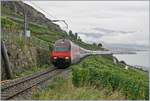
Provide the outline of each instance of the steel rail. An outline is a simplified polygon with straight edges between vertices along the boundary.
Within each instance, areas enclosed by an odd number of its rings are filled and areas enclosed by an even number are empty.
[[[62,69],[58,69],[54,68],[55,69],[50,69],[46,71],[37,73],[30,76],[19,79],[9,82],[3,84],[1,90],[1,99],[4,100],[8,100],[24,92],[29,89],[30,89],[36,85],[37,85],[47,80],[52,78],[58,74],[58,73],[62,72]]]

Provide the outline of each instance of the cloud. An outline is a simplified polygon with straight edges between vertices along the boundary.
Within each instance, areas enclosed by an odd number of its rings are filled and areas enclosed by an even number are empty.
[[[132,31],[122,31],[118,30],[120,31],[108,29],[102,28],[96,28],[98,27],[92,29],[96,31],[94,32],[78,32],[79,36],[80,36],[84,39],[85,37],[85,41],[88,41],[90,38],[91,41],[90,42],[106,41],[107,43],[107,41],[103,39],[107,38],[105,39],[109,38],[113,38],[121,35],[122,34],[127,34],[128,35],[137,33],[135,31],[131,32]],[[114,40],[113,44],[115,42]]]
[[[83,40],[84,41],[94,43],[92,42],[97,43],[102,39],[102,37],[106,36],[104,34],[96,33],[81,33],[80,31],[79,35]]]
[[[126,31],[114,30],[102,28],[96,27],[97,28],[92,28],[97,31],[107,33],[105,34],[114,33],[120,33],[125,34],[134,33],[136,31]]]
[[[129,44],[135,44],[144,45],[148,45],[149,43],[149,36],[141,34],[140,32],[136,32],[132,34],[120,34],[116,36],[110,36],[112,37],[108,36],[105,36],[100,39],[101,40],[105,40],[105,42],[110,43],[114,43]]]
[[[136,44],[141,45],[149,45],[149,35],[147,34],[143,35],[143,34],[139,32],[135,32],[131,34],[130,33],[126,34],[119,33],[115,35],[112,36],[108,35],[101,35],[99,36],[98,32],[96,36],[96,32],[95,34],[91,33],[91,35],[86,33],[82,34],[81,35],[81,36],[84,40],[85,42],[92,43],[96,42],[97,43],[101,43],[105,42],[103,43],[114,44],[119,44],[117,43],[122,44],[130,44],[134,45],[132,44],[138,45]]]
[[[100,42],[102,41],[110,43],[126,43],[130,44],[134,43],[141,44],[147,44],[148,39],[147,38],[149,35],[149,6],[148,1],[31,1],[33,2],[41,8],[43,9],[54,16],[58,19],[62,19],[66,21],[69,25],[69,29],[73,31],[74,32],[79,32],[79,36],[81,36],[82,40],[86,41],[87,42]],[[54,19],[54,17],[52,17],[43,12],[49,19]],[[33,6],[30,2],[26,1],[23,1]],[[57,23],[63,27],[64,27],[64,24]],[[39,9],[35,7],[35,8],[39,10]]]

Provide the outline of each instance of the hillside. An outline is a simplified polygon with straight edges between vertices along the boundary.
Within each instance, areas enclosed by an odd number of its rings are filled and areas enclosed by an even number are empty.
[[[39,25],[47,26],[50,30],[62,31],[59,26],[51,22],[51,20],[45,17],[46,16],[41,13],[37,11],[37,10],[30,6],[23,3],[24,2],[18,1],[6,1],[1,3],[2,5],[2,16],[12,16],[18,18],[22,18],[23,20],[24,11],[25,9],[27,13],[28,11],[27,17],[28,15],[28,20],[31,22],[33,22]]]

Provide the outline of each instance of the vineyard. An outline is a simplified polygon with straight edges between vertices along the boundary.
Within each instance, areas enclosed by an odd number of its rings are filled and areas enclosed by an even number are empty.
[[[73,77],[72,78],[73,84],[77,87],[79,87],[89,85],[94,85],[98,88],[101,86],[110,89],[110,91],[114,92],[115,91],[121,91],[121,92],[126,98],[127,99],[133,99],[131,100],[138,99],[149,99],[149,83],[148,72],[146,72],[130,68],[128,70],[124,69],[124,66],[120,64],[114,64],[112,58],[112,56],[93,56],[89,57],[82,62],[77,65],[74,65],[72,71],[73,69],[72,73]]]
[[[59,31],[54,28],[54,26],[49,27],[44,25],[40,25],[34,22],[30,22],[29,25],[29,29],[31,32],[31,37],[32,39],[30,40],[36,41],[35,44],[38,41],[39,44],[39,40],[42,45],[46,44],[50,44],[49,45],[51,48],[53,43],[57,40],[65,37],[71,40],[75,43],[84,48],[92,50],[104,50],[103,48],[96,46],[95,45],[86,43],[81,40],[75,40],[74,37],[73,37],[69,35],[64,31]],[[19,37],[20,36],[23,34],[23,30],[24,26],[23,23],[23,19],[7,16],[2,16],[1,19],[2,31],[2,35],[9,33],[19,33]],[[5,32],[6,30],[7,32],[7,33]]]

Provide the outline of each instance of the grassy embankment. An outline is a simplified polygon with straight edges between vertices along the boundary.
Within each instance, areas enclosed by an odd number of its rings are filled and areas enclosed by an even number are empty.
[[[73,85],[71,78],[67,79],[67,80],[61,77],[56,77],[49,86],[45,89],[39,91],[33,92],[32,99],[37,100],[90,100],[107,99],[121,99],[125,97],[119,92],[113,92],[113,95],[112,92],[110,93],[109,89],[105,88],[101,89],[96,89],[95,86],[89,86],[77,87]]]
[[[68,80],[62,80],[62,78],[55,81],[53,85],[50,84],[48,88],[48,89],[38,92],[33,95],[33,99],[129,99],[137,99],[141,100],[145,99],[149,99],[149,81],[148,72],[137,70],[130,68],[128,70],[124,69],[124,66],[120,64],[114,64],[111,56],[91,56],[85,59],[80,63],[72,66],[72,74]]]

